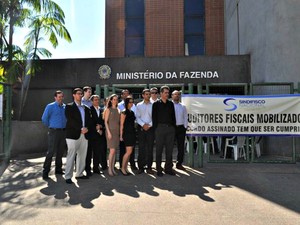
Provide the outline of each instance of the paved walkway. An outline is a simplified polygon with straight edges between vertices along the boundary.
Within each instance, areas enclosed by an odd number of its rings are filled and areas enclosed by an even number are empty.
[[[161,177],[144,174],[125,177],[120,174],[115,177],[108,177],[106,172],[102,175],[94,175],[88,180],[80,180],[71,185],[66,184],[63,177],[54,175],[52,170],[50,175],[51,179],[47,181],[42,180],[41,174],[44,157],[25,156],[21,158],[12,160],[9,166],[0,178],[0,225],[17,224],[52,224],[79,224],[83,225],[102,224],[108,225],[113,224],[119,225],[124,224],[156,224],[207,224],[211,225],[220,224],[240,224],[251,225],[270,224],[274,225],[293,224],[300,224],[300,164],[227,164],[205,163],[204,168],[198,169],[188,168],[186,172],[177,171],[177,176],[165,175]]]

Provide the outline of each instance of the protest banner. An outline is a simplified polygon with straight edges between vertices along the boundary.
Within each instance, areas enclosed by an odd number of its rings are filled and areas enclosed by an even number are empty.
[[[207,95],[184,94],[186,95],[182,95],[182,103],[186,105],[188,113],[188,120],[187,135],[192,136],[211,136],[234,135],[257,136],[267,135],[272,136],[276,135],[289,136],[300,136],[300,95],[282,95],[250,96]]]

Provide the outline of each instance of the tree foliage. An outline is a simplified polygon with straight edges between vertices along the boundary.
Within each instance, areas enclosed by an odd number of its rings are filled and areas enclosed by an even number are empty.
[[[0,59],[1,63],[0,68],[0,81],[5,81],[12,84],[17,82],[21,84],[21,105],[19,110],[21,111],[24,106],[31,76],[35,75],[36,71],[40,69],[38,62],[42,57],[47,58],[51,57],[52,53],[48,50],[39,46],[42,41],[47,41],[55,48],[59,45],[59,37],[71,43],[71,37],[65,25],[65,14],[58,4],[51,0],[0,0]],[[29,33],[24,33],[25,41],[23,46],[18,46],[14,44],[14,32],[16,28],[26,28]]]

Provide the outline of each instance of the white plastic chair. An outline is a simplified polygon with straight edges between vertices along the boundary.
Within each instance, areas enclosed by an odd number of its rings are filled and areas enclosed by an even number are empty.
[[[255,137],[254,140],[254,145],[257,157],[258,159],[261,155],[260,146],[261,137]],[[249,146],[252,150],[252,145],[250,145]]]
[[[187,137],[185,137],[185,148],[187,153],[189,153],[189,141]]]
[[[229,143],[235,139],[235,137],[231,138],[227,138],[225,144],[224,155],[224,159],[226,158],[227,148],[229,147],[233,148],[234,154],[234,160],[237,160],[238,158],[238,154],[239,152],[239,157],[244,157],[245,160],[246,158],[245,147],[245,143],[246,137],[244,136],[237,136],[237,143],[235,144],[231,144]],[[241,153],[240,151],[241,149]]]
[[[259,158],[261,156],[260,145],[261,144],[257,143],[255,145],[257,156]]]
[[[190,149],[189,142],[189,140],[186,135],[185,140],[185,148],[187,153],[189,153]],[[197,143],[198,142],[193,140],[193,149],[196,142],[197,145]],[[198,148],[196,148],[196,154],[198,154]]]
[[[210,137],[210,144],[212,148],[212,153],[215,154],[214,142],[213,137]],[[204,142],[203,142],[204,146],[204,153],[207,153],[207,147],[208,149],[207,145],[207,141],[206,143]]]
[[[255,146],[256,152],[258,159],[261,155],[260,146],[260,142],[262,137],[255,137]]]

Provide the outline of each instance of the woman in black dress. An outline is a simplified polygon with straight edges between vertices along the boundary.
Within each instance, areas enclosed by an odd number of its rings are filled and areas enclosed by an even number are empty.
[[[135,120],[135,115],[133,111],[131,109],[133,105],[134,101],[132,97],[128,96],[125,100],[125,108],[122,112],[121,114],[120,125],[120,141],[124,141],[124,142],[126,149],[126,153],[124,154],[122,163],[121,168],[121,173],[126,176],[129,175],[127,167],[128,167],[128,163],[130,156],[131,155],[136,142]]]

